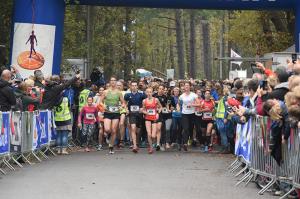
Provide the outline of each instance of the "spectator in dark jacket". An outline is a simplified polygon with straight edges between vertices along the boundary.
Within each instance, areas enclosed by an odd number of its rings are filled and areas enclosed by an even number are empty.
[[[80,78],[80,74],[77,74],[75,77],[69,80],[62,84],[60,84],[60,77],[56,75],[52,76],[51,80],[47,82],[41,106],[39,107],[44,110],[47,109],[51,109],[55,106],[59,105],[61,102],[62,97],[63,95],[63,91],[78,80]]]
[[[27,93],[28,88],[25,82],[21,82],[18,87],[15,91],[15,94],[16,98],[20,98],[22,103],[21,107],[22,107],[23,110],[16,110],[19,111],[29,111],[29,109],[28,109],[30,104],[34,105],[34,106],[36,110],[40,102],[39,96],[36,97],[38,98],[34,98],[29,95],[29,93]]]
[[[16,99],[13,91],[11,87],[9,82],[11,79],[11,72],[8,70],[3,70],[0,81],[0,111],[10,111],[12,106],[14,106],[16,103]]]
[[[263,96],[262,97],[263,101],[265,101],[268,99],[276,99],[282,101],[284,101],[284,97],[287,92],[289,91],[288,87],[288,83],[289,73],[287,72],[285,67],[278,67],[275,72],[276,77],[277,76],[279,84],[275,86],[273,91],[268,93]]]

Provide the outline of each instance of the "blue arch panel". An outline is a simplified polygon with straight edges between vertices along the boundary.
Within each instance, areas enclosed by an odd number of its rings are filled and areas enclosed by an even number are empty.
[[[177,8],[200,9],[206,9],[237,10],[241,9],[246,10],[255,10],[259,9],[263,10],[268,9],[280,9],[278,10],[286,9],[290,9],[294,8],[297,0],[79,0],[80,4],[87,5],[113,6],[138,7],[161,8]]]

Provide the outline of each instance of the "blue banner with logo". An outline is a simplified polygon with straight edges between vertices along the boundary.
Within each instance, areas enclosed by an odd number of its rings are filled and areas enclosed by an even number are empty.
[[[241,157],[248,162],[250,162],[251,152],[251,146],[252,144],[251,139],[253,127],[253,120],[254,119],[250,118],[247,123],[243,124],[238,124],[236,130],[235,152],[236,155]]]
[[[3,155],[9,153],[10,149],[10,142],[9,138],[10,132],[10,113],[2,112],[4,113],[0,113],[0,155]]]

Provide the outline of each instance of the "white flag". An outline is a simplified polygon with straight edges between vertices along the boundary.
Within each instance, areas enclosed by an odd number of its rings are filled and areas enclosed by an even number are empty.
[[[231,58],[241,58],[241,56],[231,49]],[[231,63],[238,64],[240,66],[242,62],[243,61],[231,61]]]

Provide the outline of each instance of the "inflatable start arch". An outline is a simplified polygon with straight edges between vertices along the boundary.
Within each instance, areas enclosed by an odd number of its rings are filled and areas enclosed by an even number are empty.
[[[60,73],[61,56],[62,52],[64,15],[66,5],[64,0],[15,0],[14,5],[11,47],[11,64],[16,65],[24,77],[32,74],[33,70],[40,69],[47,75]],[[296,14],[295,35],[295,39],[296,51],[299,52],[300,24],[300,0],[75,0],[67,0],[71,4],[75,2],[84,5],[114,6],[135,7],[164,8],[178,8],[201,9],[240,10],[294,10]]]

